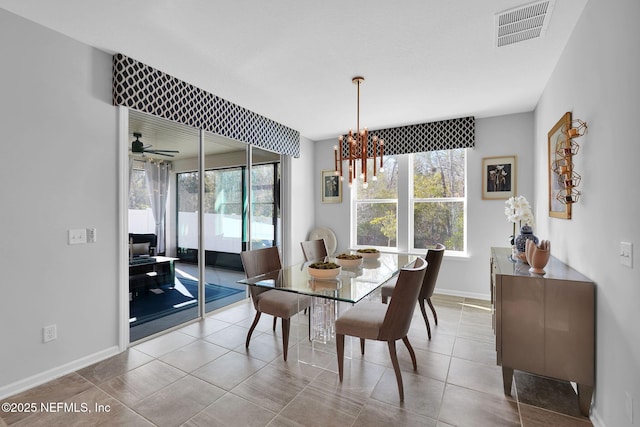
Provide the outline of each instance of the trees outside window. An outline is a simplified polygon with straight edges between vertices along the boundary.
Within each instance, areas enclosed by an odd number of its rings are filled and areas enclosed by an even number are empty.
[[[370,246],[382,249],[421,252],[437,243],[444,243],[448,251],[465,252],[466,178],[466,149],[455,149],[391,156],[386,157],[384,164],[384,172],[378,173],[376,182],[371,179],[366,189],[358,179],[352,192],[352,202],[353,216],[352,235],[356,247]],[[399,173],[400,167],[405,167],[413,173]]]

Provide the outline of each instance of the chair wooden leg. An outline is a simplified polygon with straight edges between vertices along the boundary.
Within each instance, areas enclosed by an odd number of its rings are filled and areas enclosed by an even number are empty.
[[[365,340],[364,338],[360,338],[360,340],[361,354],[364,355],[365,353]]]
[[[290,328],[290,319],[288,319],[282,318],[282,333],[283,349],[283,353],[284,361],[288,360],[287,359],[288,351],[289,336]]]
[[[418,299],[418,301],[422,315],[424,319],[426,326],[428,334],[428,339],[431,340],[431,332],[429,322],[426,311],[424,303],[424,299]]]
[[[406,336],[402,339],[410,354],[410,355],[413,365],[414,370],[417,370],[417,362],[416,358],[415,353],[409,341],[408,336]]]
[[[399,393],[400,401],[404,401],[403,384],[396,351],[395,340],[390,340],[392,341],[388,341],[388,346],[391,359],[394,370],[396,376],[398,388]]]
[[[341,383],[343,380],[344,358],[344,346],[345,336],[341,334],[336,334],[337,357],[338,361],[339,379]]]
[[[261,316],[261,312],[257,311],[253,322],[248,332],[246,340],[246,348],[250,347],[249,346],[250,339],[254,330],[258,323]]]
[[[387,296],[383,296],[381,297],[382,303],[386,304],[388,299],[388,297]]]
[[[277,316],[276,318],[274,315],[273,322],[273,331],[277,330],[276,329]]]
[[[436,311],[432,302],[430,298],[429,299],[428,297],[427,302],[433,314],[435,321],[436,326],[438,324],[438,320]]]

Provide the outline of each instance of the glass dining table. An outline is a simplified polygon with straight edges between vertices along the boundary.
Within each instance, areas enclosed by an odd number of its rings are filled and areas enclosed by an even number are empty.
[[[314,262],[323,261],[337,262],[335,257],[327,257],[322,260],[314,260],[293,265],[257,276],[239,280],[238,283],[282,291],[295,293],[301,296],[312,296],[309,318],[308,337],[312,347],[317,344],[326,345],[333,341],[335,337],[335,320],[344,306],[348,307],[366,298],[370,298],[380,286],[397,274],[401,268],[415,260],[416,256],[412,255],[388,253],[380,253],[376,258],[364,258],[361,266],[355,267],[343,267],[339,275],[334,279],[319,279],[312,277],[308,271],[308,266]],[[305,308],[301,304],[300,311]]]

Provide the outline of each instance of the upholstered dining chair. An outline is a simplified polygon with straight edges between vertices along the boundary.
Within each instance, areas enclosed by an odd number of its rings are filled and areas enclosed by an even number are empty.
[[[324,239],[316,239],[318,240],[302,241],[301,245],[305,261],[309,261],[318,259],[322,259],[328,255],[328,253]]]
[[[256,313],[254,320],[248,332],[246,340],[246,348],[248,348],[252,334],[259,321],[262,313],[274,316],[274,331],[278,316],[282,319],[283,358],[287,360],[290,325],[290,318],[301,310],[310,306],[310,297],[299,297],[298,294],[253,286],[249,286],[251,297]],[[277,246],[241,252],[241,260],[247,277],[253,277],[281,269],[281,263]]]
[[[418,300],[422,315],[426,325],[429,341],[431,338],[431,330],[424,303],[426,301],[430,308],[433,314],[436,326],[438,322],[436,310],[431,301],[431,298],[433,294],[443,257],[446,248],[443,244],[439,243],[432,249],[428,249],[427,253],[425,257],[428,265]],[[393,290],[396,285],[397,276],[391,279],[381,287],[382,302],[386,304],[388,297],[392,297]]]
[[[343,381],[344,361],[344,347],[345,335],[360,337],[361,353],[364,354],[365,339],[370,339],[387,342],[392,363],[396,377],[401,402],[404,400],[403,384],[396,351],[396,340],[402,339],[410,354],[414,369],[418,369],[415,354],[407,336],[413,314],[428,263],[422,258],[417,258],[412,267],[404,267],[399,273],[396,286],[393,292],[391,302],[387,305],[364,300],[356,304],[337,319],[335,323],[337,356],[338,360],[339,380]]]

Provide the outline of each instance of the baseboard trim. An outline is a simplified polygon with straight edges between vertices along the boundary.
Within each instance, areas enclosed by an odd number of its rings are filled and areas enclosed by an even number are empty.
[[[0,399],[4,399],[55,379],[96,363],[120,353],[119,346],[114,346],[92,354],[40,373],[0,387]]]
[[[436,288],[434,292],[436,294],[444,295],[461,297],[478,299],[483,300],[490,301],[490,294],[486,294],[469,292],[465,292],[447,289],[440,289]]]

